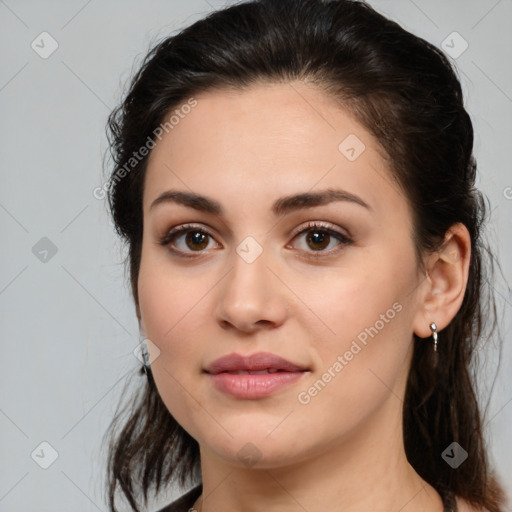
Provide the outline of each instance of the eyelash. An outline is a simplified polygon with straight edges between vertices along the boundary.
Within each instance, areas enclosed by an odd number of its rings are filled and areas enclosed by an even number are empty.
[[[181,236],[189,232],[195,232],[204,234],[214,239],[212,234],[201,226],[193,224],[185,224],[177,228],[172,229],[159,239],[158,243],[162,246],[169,246],[169,250],[180,257],[187,258],[198,258],[203,251],[195,251],[197,253],[192,255],[194,252],[188,254],[183,251],[170,247],[171,243]],[[353,244],[353,240],[342,234],[326,224],[316,221],[311,221],[294,232],[292,239],[293,241],[300,235],[313,231],[325,233],[335,238],[339,241],[341,246]],[[326,251],[322,250],[316,251],[305,251],[309,254],[307,257],[315,259],[331,256],[343,249],[341,248],[333,249]]]

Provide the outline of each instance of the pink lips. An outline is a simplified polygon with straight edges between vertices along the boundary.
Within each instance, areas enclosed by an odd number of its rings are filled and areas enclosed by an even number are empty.
[[[217,359],[207,367],[206,372],[212,379],[214,386],[219,390],[237,398],[250,399],[262,398],[270,395],[282,388],[298,380],[307,372],[307,368],[302,367],[273,354],[260,352],[246,357],[236,354],[231,354]]]

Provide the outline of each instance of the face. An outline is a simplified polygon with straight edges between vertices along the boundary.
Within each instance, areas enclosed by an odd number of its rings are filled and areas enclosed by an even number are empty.
[[[261,468],[293,463],[349,443],[359,436],[382,435],[382,428],[399,427],[401,400],[412,353],[413,327],[421,272],[417,268],[412,237],[412,216],[406,199],[394,183],[377,141],[352,116],[320,90],[300,83],[255,85],[242,91],[215,90],[194,97],[197,102],[157,144],[149,157],[143,200],[143,247],[138,285],[141,326],[149,341],[153,375],[159,392],[170,413],[200,445],[202,452],[242,466],[248,453]],[[296,368],[269,374],[208,373],[211,364],[220,357],[236,354],[245,357],[260,353],[272,354],[291,362]],[[255,370],[280,365],[263,356]]]

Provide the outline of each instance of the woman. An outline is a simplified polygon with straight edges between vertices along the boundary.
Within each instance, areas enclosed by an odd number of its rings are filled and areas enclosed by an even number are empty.
[[[174,482],[196,486],[164,510],[345,511],[503,511],[504,495],[489,467],[469,363],[484,327],[484,254],[480,231],[486,207],[475,185],[476,164],[472,155],[473,131],[455,72],[441,52],[357,0],[263,0],[243,3],[212,14],[155,47],[146,58],[121,106],[111,116],[109,124],[114,165],[109,186],[109,202],[118,232],[127,241],[132,291],[144,344],[146,383],[116,436],[113,421],[108,472],[110,510],[118,486],[134,511],[140,510],[136,494]]]

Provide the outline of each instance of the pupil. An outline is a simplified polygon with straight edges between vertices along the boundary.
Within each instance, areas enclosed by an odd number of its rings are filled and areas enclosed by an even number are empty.
[[[328,244],[328,240],[330,235],[324,232],[318,231],[314,231],[313,230],[312,235],[308,236],[308,242],[313,242],[313,244],[323,244],[318,248],[320,249],[325,248]]]
[[[206,234],[199,232],[189,232],[187,235],[187,243],[191,242],[192,243],[188,246],[192,249],[202,249],[206,247],[208,243]]]

